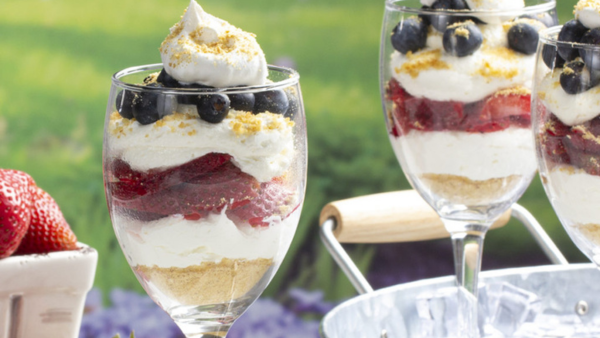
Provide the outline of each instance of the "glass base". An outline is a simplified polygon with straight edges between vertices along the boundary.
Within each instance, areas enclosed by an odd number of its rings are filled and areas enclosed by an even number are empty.
[[[234,322],[251,304],[253,300],[247,299],[243,299],[227,303],[196,306],[180,306],[169,309],[168,313],[183,332],[186,337],[203,337],[207,338],[216,337],[226,337],[227,333]]]

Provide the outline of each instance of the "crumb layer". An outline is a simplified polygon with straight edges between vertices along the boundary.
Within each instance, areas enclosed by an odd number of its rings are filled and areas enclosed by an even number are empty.
[[[218,263],[210,262],[203,262],[199,265],[182,268],[173,267],[169,268],[163,268],[155,266],[135,266],[135,270],[147,283],[151,284],[166,295],[184,305],[204,305],[225,303],[243,296],[257,284],[273,264],[272,259],[259,258],[254,260],[232,259],[225,258]]]
[[[502,178],[495,178],[484,180],[472,180],[466,177],[462,176],[443,174],[423,174],[421,178],[424,184],[436,194],[455,203],[467,205],[478,205],[492,203],[501,199],[508,193],[518,185],[521,179],[521,175],[512,175]]]

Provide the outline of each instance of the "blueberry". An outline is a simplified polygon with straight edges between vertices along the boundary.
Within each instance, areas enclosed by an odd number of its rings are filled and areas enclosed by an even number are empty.
[[[463,21],[458,17],[450,15],[439,14],[437,15],[430,15],[429,20],[431,24],[434,28],[440,32],[444,32],[448,26],[459,21]],[[468,7],[464,0],[437,0],[431,5],[431,9],[438,10],[455,10],[453,11],[467,10]]]
[[[430,25],[429,15],[425,14],[419,14],[419,16],[418,16],[426,25]],[[427,10],[431,9],[431,7],[426,5],[424,5],[420,8],[423,10]]]
[[[569,42],[567,43],[575,42],[575,43],[579,42],[588,29],[584,26],[577,20],[573,19],[564,24],[558,36],[558,40],[562,42]],[[579,53],[577,49],[567,46],[563,46],[558,48],[558,52],[561,57],[567,61],[571,61],[578,57]]]
[[[581,48],[579,50],[579,54],[588,68],[594,72],[600,71],[600,51],[596,49],[591,49]],[[600,47],[600,28],[594,28],[585,33],[580,41],[581,43],[588,44]]]
[[[117,110],[120,115],[124,118],[131,119],[134,117],[133,112],[134,108],[133,103],[136,97],[136,94],[128,90],[122,90],[117,96],[115,101]]]
[[[565,60],[558,54],[556,46],[545,44],[542,50],[542,58],[544,62],[550,69],[561,68],[565,65]]]
[[[300,109],[300,104],[299,99],[296,93],[296,91],[286,91],[286,93],[289,103],[289,107],[283,116],[289,118],[290,120],[294,120]]]
[[[143,125],[151,124],[157,121],[161,118],[161,115],[158,108],[158,103],[159,95],[155,93],[147,92],[136,93],[136,97],[133,102],[133,115],[138,122]]]
[[[519,17],[520,18],[531,19],[539,21],[547,27],[551,27],[557,25],[558,21],[555,17],[550,14],[546,12],[542,12],[544,13],[534,14],[525,14]]]
[[[403,54],[410,52],[415,52],[425,47],[427,38],[427,33],[428,27],[423,19],[416,17],[411,17],[400,22],[394,29],[391,38],[391,43],[395,49]]]
[[[284,91],[280,89],[273,90],[261,92],[255,94],[255,102],[254,113],[266,112],[266,111],[277,114],[285,114],[289,107],[289,102],[287,97]]]
[[[564,66],[562,74],[560,76],[560,82],[561,86],[566,93],[571,94],[577,94],[583,92],[587,90],[591,87],[590,79],[590,75],[588,70],[584,63],[581,59],[576,59],[566,63]]]
[[[443,46],[446,52],[454,56],[463,57],[473,54],[481,45],[483,41],[483,36],[479,28],[471,21],[466,21],[468,22],[458,23],[447,28],[443,36]]]
[[[508,39],[508,44],[510,48],[516,51],[524,54],[529,55],[535,54],[537,47],[539,36],[538,29],[532,25],[522,22],[518,22],[511,27],[508,31],[507,35]]]
[[[173,88],[177,88],[181,87],[178,81],[166,72],[164,68],[163,68],[159,74],[157,78],[157,82],[161,83],[164,87]]]
[[[195,101],[200,118],[205,121],[211,123],[218,123],[222,121],[227,115],[229,111],[230,107],[230,101],[227,95],[216,93],[217,94],[200,95],[195,97]]]
[[[231,107],[236,110],[243,111],[252,111],[254,107],[255,101],[255,97],[253,93],[240,93],[238,94],[230,94],[229,96]]]

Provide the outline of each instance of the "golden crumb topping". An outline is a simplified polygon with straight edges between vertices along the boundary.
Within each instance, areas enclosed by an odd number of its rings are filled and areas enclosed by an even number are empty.
[[[119,138],[126,135],[127,133],[132,131],[132,125],[135,121],[135,119],[128,119],[124,118],[117,112],[113,112],[110,116],[110,124],[111,128],[109,128],[109,132],[116,137]]]
[[[493,62],[498,59],[503,59],[511,63],[517,64],[520,62],[519,55],[511,49],[506,47],[497,47],[491,48],[482,48],[482,52],[485,55],[484,60],[480,68],[475,71],[475,74],[488,78],[500,78],[511,79],[519,74],[519,70],[517,68],[507,67],[503,65],[498,66],[498,63]]]
[[[278,130],[287,126],[290,128],[294,126],[294,122],[287,118],[280,118],[280,114],[264,113],[257,115],[253,114],[250,112],[240,112],[235,114],[233,118],[229,123],[232,131],[238,136],[244,136],[251,135],[268,130]]]
[[[433,69],[449,69],[451,68],[449,64],[441,60],[442,53],[440,49],[435,49],[415,54],[409,51],[406,55],[408,61],[403,64],[399,67],[394,68],[397,74],[405,73],[409,74],[411,77],[416,78],[421,71]]]
[[[225,120],[220,123],[228,123],[228,128],[237,136],[249,136],[267,131],[289,129],[294,128],[294,122],[288,118],[281,115],[268,112],[255,115],[250,112],[243,112],[232,110]],[[197,135],[200,124],[207,125],[198,116],[188,112],[176,112],[176,113],[166,116],[149,126],[154,130],[162,129],[163,131],[175,133],[180,132],[184,137],[185,135],[192,136]],[[119,138],[133,132],[133,123],[137,120],[124,118],[117,112],[113,112],[110,117],[110,121],[109,132],[116,137]],[[209,128],[214,125],[209,124]]]
[[[532,94],[530,89],[523,86],[518,86],[511,88],[505,89],[498,91],[494,94],[494,97],[504,96],[517,95],[528,95]]]
[[[572,130],[575,130],[581,132],[582,134],[583,139],[593,142],[597,144],[600,144],[600,137],[595,135],[591,132],[584,126],[583,125],[580,125],[572,127]]]
[[[587,8],[588,9],[593,9],[600,13],[600,0],[581,0],[575,5],[574,9],[573,14],[576,14],[577,11],[580,11]]]

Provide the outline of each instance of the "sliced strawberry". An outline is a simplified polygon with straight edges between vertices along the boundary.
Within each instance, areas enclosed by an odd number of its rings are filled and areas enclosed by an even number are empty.
[[[571,132],[567,136],[563,137],[563,141],[565,146],[588,154],[592,154],[597,156],[600,155],[600,145],[597,140],[597,136],[594,135],[586,128],[586,125],[571,128]]]
[[[132,199],[159,191],[184,182],[212,171],[231,160],[231,156],[227,154],[215,153],[210,153],[179,166],[163,170],[150,170],[147,172],[138,172],[133,170],[129,164],[119,159],[113,161],[109,169],[115,181],[109,183],[109,188],[112,194],[115,198],[127,200]]]
[[[530,116],[530,94],[509,94],[507,95],[493,95],[486,100],[486,104],[481,111],[480,115],[480,119],[484,121],[501,120],[513,116]]]
[[[4,258],[9,256],[14,253],[25,235],[30,223],[32,202],[30,189],[35,186],[33,179],[27,174],[21,171],[5,169],[0,169],[0,258]]]
[[[294,191],[281,184],[276,180],[266,183],[262,183],[258,196],[245,205],[235,209],[227,210],[227,215],[231,218],[243,222],[247,222],[252,226],[269,226],[268,217],[280,217],[282,220],[289,216],[299,205]]]
[[[394,136],[408,133],[411,129],[423,131],[460,131],[486,133],[503,130],[511,126],[526,128],[531,125],[530,116],[530,95],[513,94],[501,95],[494,95],[479,101],[465,104],[461,102],[451,101],[437,101],[424,98],[413,97],[404,90],[396,80],[392,79],[388,83],[386,90],[386,98],[393,102],[392,116],[395,123],[389,132]]]
[[[77,250],[77,238],[66,221],[60,209],[54,199],[46,192],[36,186],[31,188],[33,205],[31,211],[31,222],[27,232],[16,252],[21,255],[28,254],[42,254],[56,251]]]
[[[220,212],[226,205],[229,211],[247,203],[257,195],[260,185],[253,177],[243,172],[230,161],[214,170],[175,186],[131,200],[119,200],[115,202],[120,207],[163,215],[181,214],[190,219],[198,219],[204,217],[211,211]]]

